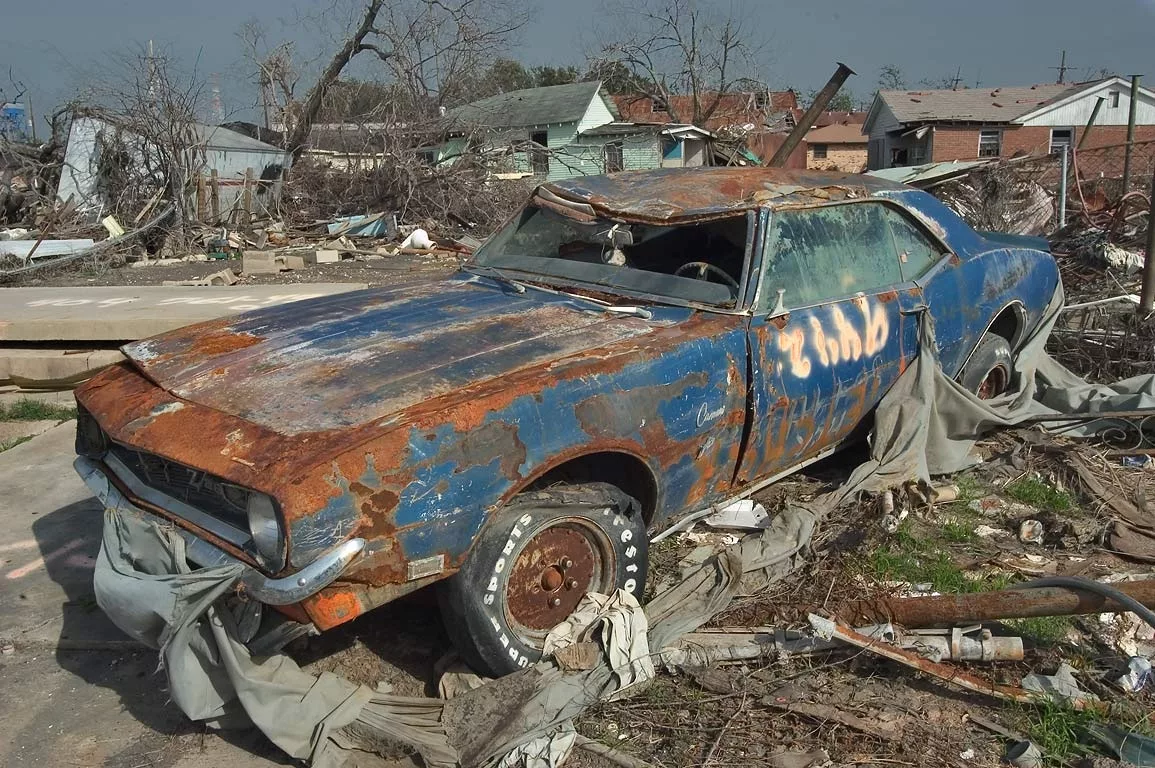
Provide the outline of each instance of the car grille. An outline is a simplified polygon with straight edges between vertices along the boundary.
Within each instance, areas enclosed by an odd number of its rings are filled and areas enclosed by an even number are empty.
[[[110,450],[140,481],[157,491],[182,502],[221,521],[243,533],[248,533],[247,505],[249,494],[248,490],[206,473],[150,453],[140,451],[114,443]]]

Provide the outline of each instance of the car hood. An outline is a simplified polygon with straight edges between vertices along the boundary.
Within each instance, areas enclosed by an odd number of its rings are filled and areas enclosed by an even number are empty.
[[[474,275],[354,292],[296,302],[184,328],[125,346],[123,351],[147,377],[176,396],[289,435],[359,426],[395,414],[409,406],[532,366],[650,332],[653,323],[600,311],[581,301],[534,289],[518,294],[505,285]]]

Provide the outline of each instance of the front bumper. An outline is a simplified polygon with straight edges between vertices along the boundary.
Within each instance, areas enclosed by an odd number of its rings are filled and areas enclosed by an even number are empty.
[[[271,605],[289,605],[298,603],[315,594],[337,579],[365,548],[366,542],[360,538],[351,539],[324,553],[311,563],[295,573],[281,578],[270,577],[208,542],[181,528],[176,528],[186,544],[186,557],[191,563],[205,568],[226,564],[240,564],[243,568],[240,584],[245,593],[259,602]],[[153,514],[132,503],[110,479],[100,464],[81,455],[75,460],[74,467],[82,479],[106,507],[134,510],[141,514]]]

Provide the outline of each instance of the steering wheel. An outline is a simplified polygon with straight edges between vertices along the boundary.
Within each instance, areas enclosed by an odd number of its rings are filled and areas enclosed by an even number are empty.
[[[692,268],[697,268],[698,272],[697,279],[705,279],[707,274],[711,274],[718,278],[725,284],[732,288],[736,293],[740,290],[740,286],[730,275],[720,268],[712,264],[705,262],[698,261],[696,262],[687,262],[675,270],[674,275],[681,276]]]

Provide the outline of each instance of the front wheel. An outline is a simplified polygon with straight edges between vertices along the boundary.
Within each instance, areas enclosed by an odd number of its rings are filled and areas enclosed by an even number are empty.
[[[959,377],[960,384],[981,399],[990,399],[1006,393],[1011,385],[1013,365],[1010,343],[1004,338],[988,332],[984,334]]]
[[[641,599],[646,582],[648,545],[639,502],[612,485],[589,483],[526,493],[516,498],[481,531],[461,571],[440,584],[439,599],[446,630],[466,662],[478,671],[500,677],[540,660],[546,634],[570,615],[587,592],[610,594],[621,588]]]

